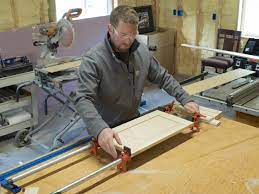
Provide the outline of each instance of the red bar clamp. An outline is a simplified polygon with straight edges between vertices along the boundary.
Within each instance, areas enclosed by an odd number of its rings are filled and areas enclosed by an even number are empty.
[[[164,108],[164,112],[167,113],[171,113],[173,111],[174,107],[174,102],[173,102],[170,104],[165,106]]]
[[[122,151],[120,156],[118,157],[122,159],[122,162],[121,163],[117,165],[117,168],[122,172],[126,172],[127,170],[127,164],[131,159],[131,152],[130,148],[129,148],[125,146],[124,145],[123,151]]]
[[[194,123],[194,124],[191,129],[192,131],[196,131],[199,132],[200,130],[199,124],[200,122],[200,117],[205,117],[205,116],[197,112],[195,112],[193,116],[193,119],[192,119]]]
[[[93,155],[97,155],[97,151],[100,147],[98,143],[97,139],[94,138],[91,142],[92,146],[90,150],[90,151]]]

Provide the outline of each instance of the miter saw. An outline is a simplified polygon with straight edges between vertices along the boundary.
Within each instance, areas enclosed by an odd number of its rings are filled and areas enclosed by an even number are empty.
[[[41,48],[41,52],[40,57],[37,63],[37,68],[41,68],[50,66],[55,65],[62,62],[66,62],[76,60],[75,57],[62,57],[56,58],[57,50],[58,46],[69,47],[72,45],[74,38],[74,30],[71,22],[73,18],[77,17],[81,14],[82,10],[81,8],[77,8],[75,9],[71,9],[63,15],[61,19],[56,23],[54,23],[40,24],[33,27],[33,31],[32,35],[33,43],[34,46],[38,46]]]

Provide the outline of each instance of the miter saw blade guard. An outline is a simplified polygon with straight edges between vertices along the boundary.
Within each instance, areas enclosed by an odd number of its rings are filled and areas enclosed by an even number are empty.
[[[71,46],[73,42],[74,38],[74,29],[71,22],[73,18],[77,17],[82,13],[82,9],[78,8],[76,9],[72,9],[65,13],[62,18],[57,23],[53,23],[41,24],[34,26],[32,36],[34,46],[38,46],[41,48],[41,52],[40,57],[37,63],[37,68],[41,68],[59,64],[59,63],[72,61],[79,58],[77,57],[73,57],[69,56],[65,57],[57,57],[57,47],[61,46],[66,48]]]

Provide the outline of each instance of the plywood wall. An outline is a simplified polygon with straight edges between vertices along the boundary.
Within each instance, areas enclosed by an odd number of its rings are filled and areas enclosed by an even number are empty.
[[[135,6],[148,5],[152,4],[152,0],[118,0],[118,5],[126,5]]]
[[[46,0],[36,0],[38,1],[32,0],[1,0],[0,11],[0,31],[3,31],[31,25],[34,24],[42,22],[48,22],[49,19],[48,14],[48,1]]]
[[[236,29],[237,25],[238,11],[239,0],[169,0],[156,0],[157,8],[155,17],[156,23],[160,27],[173,28],[177,30],[176,51],[176,73],[187,75],[195,75],[200,73],[201,63],[201,59],[214,55],[211,52],[195,50],[181,47],[182,43],[205,46],[215,48],[216,42],[217,29],[219,28]],[[155,1],[147,0],[140,1],[134,0],[118,0],[119,4],[127,4],[133,6],[138,6],[148,4],[154,5]],[[173,15],[173,10],[183,9],[184,13],[182,17]],[[216,13],[216,20],[212,20],[212,14]]]
[[[177,31],[176,58],[176,72],[179,74],[191,75],[195,75],[200,73],[201,62],[200,62],[202,58],[205,58],[213,55],[213,53],[186,48],[179,46],[183,43],[211,47],[215,48],[216,44],[216,40],[217,30],[219,28],[236,29],[237,25],[238,12],[238,8],[239,0],[168,0],[160,1],[160,10],[159,25],[162,27],[166,27],[175,28]],[[184,15],[182,17],[173,15],[173,9],[177,10],[181,9],[184,11]],[[212,14],[215,13],[217,17],[216,20],[212,20]]]
[[[133,6],[138,6],[152,4],[156,27],[163,27],[175,29],[177,33],[176,40],[176,60],[176,71],[178,74],[193,75],[200,73],[200,59],[213,55],[213,53],[185,48],[179,46],[183,43],[205,46],[211,47],[215,47],[217,29],[220,28],[236,29],[237,23],[239,0],[118,0],[118,5],[125,4]],[[26,26],[42,22],[52,21],[54,17],[53,9],[49,9],[49,6],[48,2],[52,2],[54,0],[1,0],[0,13],[0,31]],[[182,9],[184,13],[183,17],[173,15],[173,9]],[[216,12],[217,18],[216,20],[212,20],[212,14]],[[50,8],[54,8],[51,4]]]

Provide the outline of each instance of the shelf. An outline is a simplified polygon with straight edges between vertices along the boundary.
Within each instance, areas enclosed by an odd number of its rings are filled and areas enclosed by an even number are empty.
[[[33,118],[30,119],[26,121],[21,122],[16,124],[4,126],[0,127],[0,137],[14,132],[18,131],[22,129],[29,128],[32,126],[33,122]]]
[[[16,100],[10,100],[3,103],[0,103],[0,113],[1,113],[15,109],[21,108],[22,107],[29,106],[31,103],[31,96],[25,96],[27,97],[20,98],[18,103],[17,101],[16,103]]]
[[[35,75],[34,71],[32,71],[28,72],[14,75],[12,76],[4,77],[0,78],[0,88],[6,87],[9,86],[18,84],[30,81],[33,81],[35,79]]]

